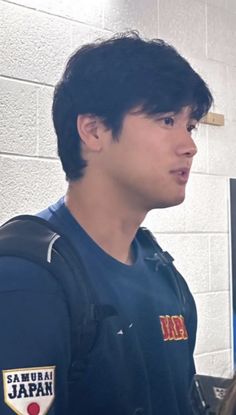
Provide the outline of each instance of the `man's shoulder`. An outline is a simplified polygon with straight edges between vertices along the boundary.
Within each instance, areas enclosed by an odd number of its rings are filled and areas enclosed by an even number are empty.
[[[51,223],[57,223],[59,227],[60,226],[61,220],[60,221],[61,212],[64,212],[65,208],[64,199],[64,197],[61,197],[57,202],[40,211],[35,214],[35,216],[39,217]]]
[[[23,258],[11,256],[2,256],[0,259],[0,292],[12,291],[14,290],[25,291],[23,290],[39,291],[37,290],[53,293],[58,292],[59,288],[58,284],[55,280],[51,275],[49,271],[42,266],[32,261]]]

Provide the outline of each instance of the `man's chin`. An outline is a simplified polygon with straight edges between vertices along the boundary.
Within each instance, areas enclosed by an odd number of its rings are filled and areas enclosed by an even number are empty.
[[[166,208],[177,206],[184,202],[185,198],[185,194],[180,197],[180,196],[177,198],[171,200],[167,200],[160,203],[160,201],[158,206],[155,207],[157,208],[161,208],[159,209]]]

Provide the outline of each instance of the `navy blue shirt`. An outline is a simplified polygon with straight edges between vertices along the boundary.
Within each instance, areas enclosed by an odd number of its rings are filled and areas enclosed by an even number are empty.
[[[25,404],[25,414],[38,415],[37,408],[49,408],[45,414],[63,415],[67,414],[80,415],[190,415],[189,388],[194,372],[193,352],[196,330],[196,313],[194,301],[185,283],[183,282],[187,303],[184,311],[166,273],[155,271],[146,258],[147,254],[136,239],[133,243],[135,258],[133,265],[126,265],[114,259],[105,252],[93,241],[72,216],[61,199],[57,204],[42,212],[38,215],[60,227],[80,253],[99,302],[113,305],[119,314],[104,320],[95,345],[90,354],[84,372],[74,385],[67,384],[67,376],[70,363],[70,347],[69,318],[64,298],[58,286],[49,274],[38,266],[21,259],[3,258],[0,262],[0,324],[2,337],[1,342],[0,369],[4,371],[4,384],[1,388],[0,413],[4,415],[12,413],[9,402],[21,409]],[[34,373],[30,368],[37,368],[33,387],[32,377]]]

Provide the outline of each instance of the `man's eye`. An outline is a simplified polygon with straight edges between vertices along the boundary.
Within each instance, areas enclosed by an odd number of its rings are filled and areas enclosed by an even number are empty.
[[[169,126],[173,126],[174,124],[174,118],[170,117],[166,117],[162,119],[164,120],[163,121],[165,125]]]
[[[192,125],[187,126],[187,131],[190,132],[197,129],[197,125],[192,124]]]

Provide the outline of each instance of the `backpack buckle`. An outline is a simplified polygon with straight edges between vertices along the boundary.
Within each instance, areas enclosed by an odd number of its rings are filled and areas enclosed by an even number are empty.
[[[163,251],[161,252],[155,252],[152,257],[146,257],[145,260],[152,262],[154,265],[155,271],[158,271],[159,268],[162,267],[170,266],[174,260],[174,259],[167,251]]]

